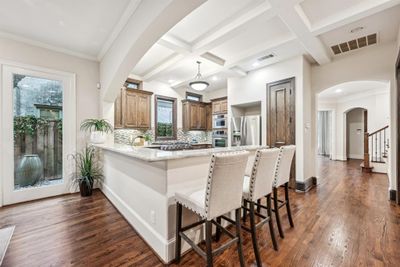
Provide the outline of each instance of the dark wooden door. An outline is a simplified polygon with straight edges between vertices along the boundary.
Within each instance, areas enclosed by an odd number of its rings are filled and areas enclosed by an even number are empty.
[[[284,145],[288,145],[295,144],[295,77],[267,84],[267,144],[271,147],[280,147]],[[290,182],[290,187],[294,189],[296,185],[295,178],[295,160],[293,160]]]

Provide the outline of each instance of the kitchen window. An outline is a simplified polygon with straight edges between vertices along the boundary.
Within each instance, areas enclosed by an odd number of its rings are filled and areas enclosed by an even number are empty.
[[[177,109],[177,99],[169,97],[157,95],[155,97],[155,136],[156,140],[176,140],[177,132],[177,117],[176,113]]]
[[[186,92],[186,99],[192,101],[202,102],[202,95],[197,94],[189,92]]]

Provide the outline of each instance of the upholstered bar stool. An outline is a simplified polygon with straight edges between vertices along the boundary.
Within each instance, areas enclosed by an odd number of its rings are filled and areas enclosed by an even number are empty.
[[[242,226],[242,228],[250,232],[252,236],[252,240],[257,266],[262,266],[261,260],[258,247],[257,234],[257,229],[268,222],[271,237],[274,249],[278,251],[278,244],[277,244],[273,227],[273,223],[271,219],[271,200],[272,186],[275,176],[275,172],[280,150],[276,148],[271,149],[262,149],[257,151],[250,176],[245,176],[243,185],[244,217],[248,211],[250,215],[250,228]],[[264,206],[257,200],[261,200],[265,195],[267,198],[267,206]],[[261,217],[261,220],[256,225],[255,216]],[[259,210],[266,209],[267,215],[261,214]],[[254,210],[256,206],[258,210]]]
[[[284,234],[282,228],[279,211],[282,207],[286,206],[288,218],[291,227],[294,227],[290,206],[288,185],[289,181],[292,162],[295,152],[295,147],[293,144],[288,146],[282,146],[280,149],[280,153],[275,175],[273,187],[273,197],[274,207],[273,211],[275,214],[279,233],[282,238],[284,238]],[[285,200],[280,200],[278,197],[278,189],[280,186],[284,186],[285,194]]]
[[[240,212],[242,200],[242,191],[244,175],[249,153],[245,151],[239,152],[221,153],[212,155],[209,170],[207,182],[203,188],[183,191],[174,193],[177,204],[176,217],[176,252],[175,257],[176,263],[179,263],[181,255],[181,237],[198,253],[207,261],[207,266],[213,266],[213,257],[221,253],[227,248],[236,243],[241,266],[245,266],[243,257],[240,218]],[[184,232],[201,224],[205,224],[206,253],[191,240]],[[235,217],[236,233],[234,234],[225,229],[221,224],[215,221],[215,218],[234,210],[235,210]],[[232,239],[213,251],[211,246],[212,238],[212,223]],[[184,206],[200,216],[201,220],[190,225],[182,227],[182,206]]]

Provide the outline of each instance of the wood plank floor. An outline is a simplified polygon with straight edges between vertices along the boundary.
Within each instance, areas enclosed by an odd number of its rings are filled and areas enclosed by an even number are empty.
[[[272,249],[267,224],[259,232],[259,243],[264,266],[400,266],[400,207],[387,200],[388,181],[386,175],[378,174],[362,174],[359,169],[359,161],[335,162],[320,158],[318,171],[319,183],[318,187],[305,194],[301,193],[291,192],[292,210],[294,216],[295,228],[290,228],[285,214],[283,214],[283,224],[286,236],[284,240],[278,237],[280,249],[278,253]],[[96,191],[92,197],[83,199],[77,194],[58,197],[6,207],[0,209],[0,226],[17,225],[2,266],[162,266],[162,264],[145,243],[100,192]],[[215,266],[238,266],[238,258],[234,247],[214,259]],[[205,266],[204,262],[195,252],[189,252],[182,259],[180,266]],[[251,237],[248,233],[244,233],[244,243],[245,257],[248,266],[254,265],[255,261],[252,250]]]

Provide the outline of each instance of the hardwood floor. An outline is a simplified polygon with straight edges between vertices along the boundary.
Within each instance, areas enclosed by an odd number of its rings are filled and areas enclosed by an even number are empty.
[[[267,224],[259,230],[260,253],[265,266],[400,266],[400,207],[388,200],[388,180],[386,175],[360,173],[359,161],[335,162],[320,158],[319,162],[318,179],[318,187],[306,193],[290,192],[295,227],[290,229],[284,209],[282,221],[286,239],[280,239],[278,233],[279,252],[273,250]],[[0,228],[9,225],[16,225],[16,229],[3,263],[4,266],[67,266],[71,265],[84,266],[162,266],[162,264],[145,243],[100,192],[96,191],[91,199],[83,199],[78,195],[70,195],[7,207],[0,209]],[[235,246],[214,259],[215,266],[239,266]],[[194,252],[190,252],[182,257],[180,266],[204,266],[206,262]],[[243,232],[245,257],[248,267],[255,264],[250,234]]]

